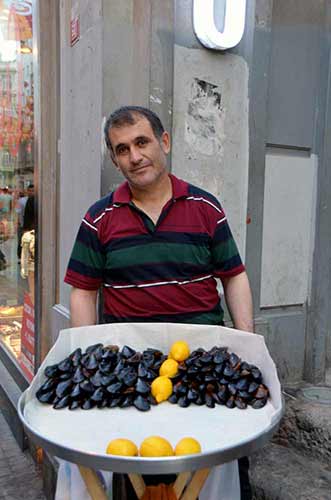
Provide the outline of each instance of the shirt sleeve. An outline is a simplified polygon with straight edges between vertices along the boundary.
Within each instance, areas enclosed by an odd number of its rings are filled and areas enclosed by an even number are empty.
[[[64,280],[68,284],[76,288],[88,290],[97,290],[101,285],[103,281],[103,276],[105,264],[105,254],[103,250],[103,246],[100,240],[98,227],[94,222],[88,211],[81,223],[73,248]]]
[[[212,260],[215,277],[222,279],[222,278],[235,276],[241,273],[246,269],[242,261],[237,246],[234,239],[226,217],[222,209],[222,215],[219,216],[216,225],[214,235],[212,239],[211,248]]]

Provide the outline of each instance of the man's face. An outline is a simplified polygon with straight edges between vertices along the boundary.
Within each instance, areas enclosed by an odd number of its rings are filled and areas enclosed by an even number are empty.
[[[132,125],[126,125],[116,128],[111,128],[109,132],[109,137],[113,150],[112,159],[117,167],[127,179],[131,187],[139,189],[144,189],[155,186],[167,175],[166,162],[166,156],[169,152],[170,148],[169,134],[165,131],[160,139],[156,138],[150,124],[146,118],[137,115],[136,122]]]
[[[27,195],[28,197],[32,197],[34,194],[34,188],[32,187],[28,187],[27,190]]]

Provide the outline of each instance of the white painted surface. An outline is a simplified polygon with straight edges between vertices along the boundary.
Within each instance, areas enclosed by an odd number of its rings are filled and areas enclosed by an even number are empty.
[[[221,202],[226,212],[242,257],[245,252],[248,174],[248,68],[243,58],[232,54],[223,54],[201,50],[192,50],[175,45],[173,124],[172,170],[174,174],[214,194]],[[207,82],[204,91],[201,82]]]
[[[276,154],[272,152],[266,155],[266,164],[264,206],[261,291],[261,307],[272,307],[305,303],[308,297],[314,236],[313,232],[315,216],[317,157],[313,155],[311,157],[299,156],[292,154]]]

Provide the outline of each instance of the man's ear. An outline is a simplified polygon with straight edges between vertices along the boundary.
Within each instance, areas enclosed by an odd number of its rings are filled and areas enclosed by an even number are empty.
[[[170,136],[168,132],[166,131],[164,131],[161,137],[160,142],[161,147],[164,153],[167,154],[170,152],[171,145]]]

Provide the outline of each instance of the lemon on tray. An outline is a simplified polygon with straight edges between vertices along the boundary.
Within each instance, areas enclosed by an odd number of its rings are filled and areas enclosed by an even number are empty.
[[[151,391],[152,395],[158,403],[165,401],[169,398],[172,393],[173,386],[171,381],[168,377],[164,376],[160,376],[155,379],[154,380],[151,385]]]
[[[138,454],[138,449],[134,442],[128,439],[123,438],[120,438],[110,441],[107,447],[106,452],[107,454],[125,456],[137,456]]]
[[[178,372],[178,362],[173,359],[166,359],[162,364],[159,371],[160,376],[174,377]]]
[[[189,356],[190,354],[190,350],[188,345],[186,341],[181,340],[173,343],[170,349],[169,356],[169,358],[175,360],[179,362],[186,360]]]
[[[175,448],[175,455],[177,456],[182,455],[186,455],[198,453],[201,453],[201,446],[199,442],[195,439],[191,437],[184,437],[184,438],[180,440],[177,444]]]
[[[166,439],[159,436],[150,436],[143,441],[140,446],[140,456],[145,457],[152,457],[173,456],[174,452],[170,443]]]

